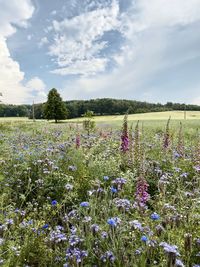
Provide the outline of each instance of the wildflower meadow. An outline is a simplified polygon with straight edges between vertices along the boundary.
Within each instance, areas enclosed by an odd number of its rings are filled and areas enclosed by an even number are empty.
[[[140,122],[129,124],[127,114],[120,128],[114,127],[92,127],[92,131],[86,131],[81,123],[63,123],[57,124],[42,122],[0,122],[0,266],[11,267],[83,267],[99,267],[103,266],[128,267],[200,267],[200,138],[197,126],[186,128],[187,122],[171,124],[170,118],[163,127],[146,127]]]

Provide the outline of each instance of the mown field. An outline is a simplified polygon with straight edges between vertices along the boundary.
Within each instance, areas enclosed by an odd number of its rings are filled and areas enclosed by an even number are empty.
[[[0,265],[15,267],[56,266],[73,267],[84,266],[149,267],[153,266],[164,267],[200,267],[200,138],[198,129],[200,125],[200,112],[187,112],[187,120],[184,120],[184,112],[163,113],[128,115],[128,121],[121,116],[95,117],[96,128],[88,134],[82,126],[82,119],[70,120],[57,124],[51,122],[41,121],[32,122],[26,119],[0,119]],[[172,120],[166,124],[170,115]]]

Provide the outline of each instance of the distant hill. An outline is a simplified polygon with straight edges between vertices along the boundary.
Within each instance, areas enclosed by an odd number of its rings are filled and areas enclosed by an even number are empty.
[[[165,104],[157,103],[151,103],[133,100],[116,99],[106,98],[101,99],[81,100],[76,100],[66,101],[66,106],[68,110],[68,118],[74,118],[81,117],[88,110],[92,110],[95,115],[122,115],[127,112],[130,114],[153,112],[169,111],[176,110],[200,111],[200,106],[187,104],[187,105],[179,103],[175,103],[169,102]],[[0,117],[27,117],[32,118],[32,105],[9,105],[0,103]],[[43,118],[43,103],[34,105],[35,113],[35,118],[39,119]]]

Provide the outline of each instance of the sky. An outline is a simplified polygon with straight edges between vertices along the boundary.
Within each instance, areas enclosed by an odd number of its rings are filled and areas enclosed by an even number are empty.
[[[56,0],[0,0],[0,91],[4,96],[0,98],[4,103],[21,104],[33,102],[37,103],[46,101],[48,90],[56,87],[64,100],[102,98],[106,97],[138,100],[165,103],[170,101],[183,103],[200,104],[200,0]]]

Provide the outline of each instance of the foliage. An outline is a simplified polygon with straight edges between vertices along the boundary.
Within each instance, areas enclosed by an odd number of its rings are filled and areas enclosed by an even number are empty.
[[[65,105],[60,95],[55,88],[54,88],[50,90],[48,95],[48,99],[44,107],[44,110],[45,118],[49,120],[54,119],[57,124],[58,120],[66,119],[67,114],[67,110]]]
[[[1,103],[0,104],[0,117],[28,117],[30,113],[30,106],[28,105],[9,105]]]
[[[179,103],[173,103],[169,102],[165,104],[144,102],[132,100],[124,100],[105,98],[100,99],[82,100],[76,100],[66,101],[65,103],[68,110],[68,118],[77,118],[83,116],[87,110],[92,110],[95,115],[120,115],[118,114],[124,115],[127,111],[131,114],[153,112],[157,112],[175,110],[200,111],[200,106],[196,105],[187,105]],[[31,119],[32,114],[31,110],[33,106],[29,105],[23,105],[19,106],[11,105],[0,104],[0,117],[30,116]],[[36,119],[40,119],[44,117],[43,110],[43,104],[35,104],[35,115]],[[22,108],[23,114],[21,111]]]
[[[90,134],[95,128],[95,123],[93,119],[94,113],[93,115],[93,111],[89,111],[89,110],[84,114],[84,118],[85,118],[83,122],[83,127],[85,131],[86,131],[89,136]]]
[[[2,123],[0,130],[0,265],[13,267],[18,266],[37,266],[68,267],[89,266],[121,267],[125,266],[136,267],[176,267],[181,266],[190,267],[199,267],[200,249],[200,219],[199,215],[200,203],[200,144],[197,129],[198,125],[184,123],[180,126],[172,121],[168,122],[167,127],[150,124],[146,127],[139,123],[129,129],[126,116],[122,130],[105,128],[100,130],[96,129],[92,135],[87,135],[84,130],[79,129],[79,144],[77,150],[77,127],[69,124],[26,123],[22,122]],[[121,151],[121,136],[128,136],[131,146],[125,153]],[[163,141],[167,137],[168,149],[163,149]],[[121,168],[125,156],[126,164]]]

